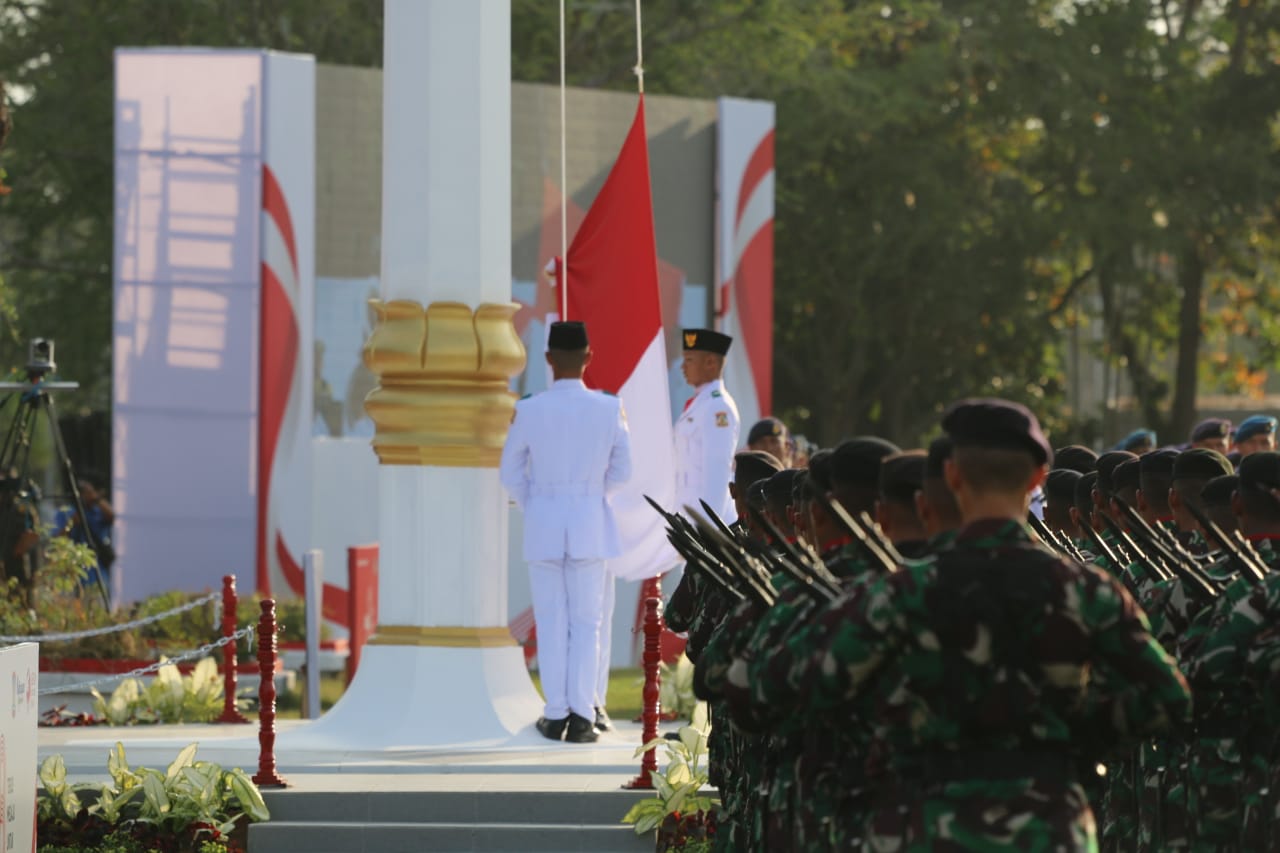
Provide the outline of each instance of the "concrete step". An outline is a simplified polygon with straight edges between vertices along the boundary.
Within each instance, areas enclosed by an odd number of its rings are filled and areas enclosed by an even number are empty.
[[[500,851],[539,853],[546,851],[634,851],[652,850],[652,838],[637,838],[632,828],[619,822],[634,803],[652,792],[583,790],[534,791],[526,790],[419,790],[317,791],[287,789],[263,791],[272,820],[249,826],[248,853],[391,853],[395,851]]]
[[[653,837],[638,838],[631,827],[619,824],[489,823],[432,823],[410,822],[348,823],[322,823],[273,821],[251,825],[248,837],[248,853],[441,853],[462,853],[467,850],[488,853],[567,853],[571,851],[590,851],[594,853],[636,853],[653,849]]]
[[[577,824],[616,825],[636,801],[654,794],[650,791],[595,791],[587,792],[510,790],[452,791],[357,791],[343,792],[282,789],[262,791],[273,821],[304,823],[428,823]]]

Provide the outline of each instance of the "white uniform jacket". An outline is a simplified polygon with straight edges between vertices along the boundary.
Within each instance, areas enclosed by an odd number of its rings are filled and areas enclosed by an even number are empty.
[[[619,398],[587,388],[580,379],[558,380],[546,391],[518,402],[500,462],[500,480],[524,512],[524,558],[529,561],[572,559],[605,559],[620,555],[618,531],[608,497],[631,477],[630,438],[624,412]]]
[[[733,475],[733,457],[737,448],[741,422],[736,405],[725,389],[722,380],[718,379],[700,386],[675,425],[676,509],[682,512],[686,504],[702,512],[698,500],[704,500],[729,524],[737,518],[728,487]]]

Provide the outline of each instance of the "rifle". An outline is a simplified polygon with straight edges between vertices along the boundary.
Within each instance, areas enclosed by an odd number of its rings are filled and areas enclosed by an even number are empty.
[[[1236,564],[1243,575],[1254,583],[1261,582],[1269,572],[1269,568],[1259,560],[1252,559],[1255,555],[1248,555],[1214,522],[1198,507],[1190,500],[1183,502],[1204,531],[1212,539],[1216,541],[1232,562]]]
[[[869,558],[873,567],[877,567],[886,573],[896,572],[906,561],[881,534],[869,518],[857,519],[850,515],[839,502],[823,496],[815,496],[824,508],[858,543]]]
[[[1163,566],[1169,570],[1161,579],[1168,579],[1175,575],[1181,580],[1189,592],[1196,592],[1210,599],[1216,598],[1220,591],[1210,578],[1203,574],[1193,556],[1173,538],[1173,548],[1166,546],[1159,535],[1134,508],[1121,499],[1114,498],[1131,524],[1133,530],[1139,534],[1163,562]],[[1154,561],[1149,561],[1148,565],[1155,569],[1156,565]]]
[[[770,606],[747,579],[735,577],[729,568],[721,564],[703,545],[684,519],[666,511],[646,494],[645,499],[667,522],[667,538],[675,550],[686,562],[692,571],[700,573],[728,593],[734,599],[740,601],[749,597],[761,605]]]
[[[802,550],[795,544],[787,540],[785,534],[764,514],[753,508],[749,508],[753,521],[764,529],[777,544],[780,553],[771,555],[771,561],[783,566],[783,570],[792,573],[796,571],[806,571],[810,573],[829,589],[837,594],[842,593],[842,588],[838,579],[828,571],[820,556],[808,551]]]
[[[1130,561],[1142,565],[1151,574],[1161,581],[1167,579],[1172,576],[1167,572],[1164,566],[1142,549],[1139,545],[1125,529],[1107,513],[1102,514],[1104,522],[1119,542],[1123,544],[1129,556]]]
[[[1039,539],[1047,546],[1057,551],[1064,556],[1075,557],[1068,550],[1058,535],[1030,510],[1027,517],[1028,523]]]
[[[738,544],[715,529],[714,525],[692,508],[687,506],[686,510],[698,525],[701,531],[712,540],[721,555],[732,565],[741,566],[743,571],[759,571],[760,562],[745,552]],[[833,601],[842,592],[823,584],[822,579],[785,559],[780,559],[775,561],[782,571],[796,581],[800,588],[822,603]],[[764,577],[761,581],[773,591],[768,579]]]
[[[772,607],[777,600],[778,594],[757,560],[744,551],[741,546],[723,534],[711,523],[690,506],[686,506],[685,511],[689,513],[709,546],[714,548],[714,555],[754,588],[760,592],[768,607]]]

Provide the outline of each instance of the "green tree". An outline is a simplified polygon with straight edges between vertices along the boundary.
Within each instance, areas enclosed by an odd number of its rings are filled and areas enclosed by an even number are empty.
[[[370,66],[381,65],[382,0],[182,0],[0,0],[0,77],[10,80],[17,133],[4,159],[13,191],[0,205],[0,267],[7,273],[20,320],[12,340],[0,335],[0,365],[21,365],[26,337],[45,336],[57,339],[60,374],[80,381],[85,390],[75,401],[84,408],[105,408],[110,402],[112,305],[112,250],[113,50],[119,46],[178,45],[261,47],[315,53],[320,61]]]

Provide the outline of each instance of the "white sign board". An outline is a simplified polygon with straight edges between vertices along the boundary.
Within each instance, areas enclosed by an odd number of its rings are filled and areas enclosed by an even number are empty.
[[[37,777],[38,671],[38,644],[27,643],[0,649],[0,850],[4,853],[34,851]]]

